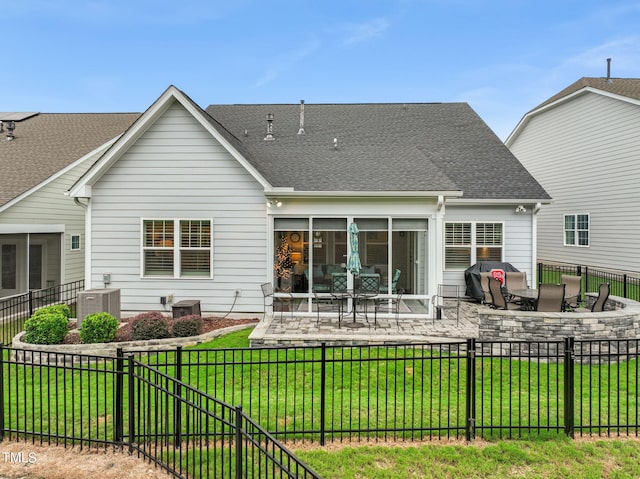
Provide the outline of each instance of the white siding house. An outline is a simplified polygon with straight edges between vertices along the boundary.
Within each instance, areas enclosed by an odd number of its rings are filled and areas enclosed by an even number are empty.
[[[640,229],[640,219],[637,214],[640,201],[640,80],[612,78],[583,78],[526,114],[505,143],[553,198],[553,203],[544,207],[538,216],[538,258],[543,261],[561,262],[627,271],[640,271],[640,244],[637,240]]]
[[[352,247],[347,238],[347,226],[355,222],[360,230],[359,252],[364,271],[380,278],[380,293],[391,294],[401,286],[413,315],[429,314],[429,303],[439,284],[445,281],[464,285],[464,269],[483,258],[508,262],[531,275],[534,271],[536,215],[540,205],[550,197],[466,104],[294,105],[211,105],[205,111],[172,85],[68,192],[86,207],[86,288],[120,288],[123,311],[169,310],[173,301],[198,299],[204,312],[260,312],[264,308],[260,284],[272,281],[278,292],[294,295],[299,314],[312,314],[313,291],[327,288],[334,272],[343,272]],[[397,286],[391,280],[395,271],[402,272]]]

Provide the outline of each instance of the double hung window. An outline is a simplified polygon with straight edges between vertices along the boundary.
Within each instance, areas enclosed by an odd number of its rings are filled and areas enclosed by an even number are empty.
[[[143,220],[142,242],[143,248],[143,276],[148,277],[158,276],[179,277],[211,277],[212,235],[211,220],[186,220],[159,219],[155,220]]]
[[[502,261],[503,251],[503,223],[450,222],[445,224],[445,269],[464,269],[479,261]]]
[[[590,219],[588,214],[568,214],[564,216],[564,246],[589,246],[589,227]]]

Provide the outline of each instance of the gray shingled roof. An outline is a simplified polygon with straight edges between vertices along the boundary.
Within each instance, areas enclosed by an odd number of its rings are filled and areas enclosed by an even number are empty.
[[[300,105],[210,105],[206,110],[220,132],[220,125],[227,130],[222,132],[274,187],[293,187],[297,191],[442,191],[461,190],[464,198],[487,199],[546,199],[551,198],[489,128],[466,103],[412,103],[408,104],[305,104],[305,135],[298,135]],[[265,141],[267,113],[274,113],[273,127],[275,140]],[[334,149],[334,137],[338,146]]]
[[[545,101],[532,110],[533,111],[552,103],[566,96],[588,87],[638,100],[640,100],[640,79],[630,78],[604,78],[582,77],[571,85]]]
[[[135,113],[83,113],[79,114],[61,113],[44,113],[29,117],[21,121],[15,121],[14,140],[6,141],[6,133],[0,134],[0,205],[3,205],[42,182],[54,174],[103,144],[123,133],[141,114]],[[0,112],[0,121],[7,116]]]

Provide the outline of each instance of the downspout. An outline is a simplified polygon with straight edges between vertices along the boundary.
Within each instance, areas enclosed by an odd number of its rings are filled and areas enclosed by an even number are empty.
[[[445,205],[445,200],[443,195],[439,195],[437,199],[435,222],[435,233],[432,237],[434,246],[433,259],[434,268],[432,277],[433,281],[429,283],[430,296],[436,295],[436,289],[438,284],[443,283],[444,273],[444,227]],[[433,310],[430,314],[435,314]]]
[[[532,235],[532,262],[531,269],[532,273],[531,288],[536,287],[537,283],[539,282],[539,278],[534,277],[537,273],[537,215],[541,208],[541,203],[539,202],[535,204],[533,209],[531,218],[532,224],[531,223]]]
[[[90,230],[91,221],[90,198],[86,198],[87,203],[82,203],[78,197],[74,197],[74,202],[79,206],[85,209],[85,242],[84,240],[85,248],[85,290],[91,289],[91,243],[92,245],[91,236],[91,228]]]

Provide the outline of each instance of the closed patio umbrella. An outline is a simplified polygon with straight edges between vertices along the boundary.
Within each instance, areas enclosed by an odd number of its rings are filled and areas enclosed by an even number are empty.
[[[348,228],[350,245],[350,252],[347,263],[347,269],[355,276],[359,275],[362,268],[360,259],[359,254],[359,240],[358,236],[359,232],[356,224],[351,222]]]

